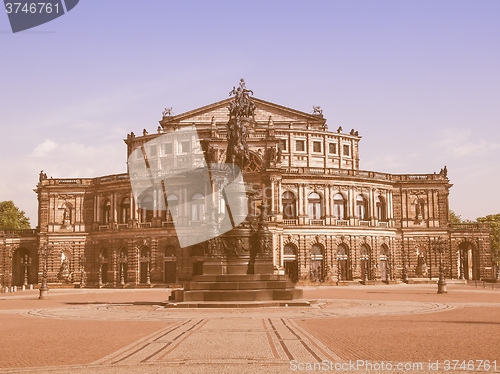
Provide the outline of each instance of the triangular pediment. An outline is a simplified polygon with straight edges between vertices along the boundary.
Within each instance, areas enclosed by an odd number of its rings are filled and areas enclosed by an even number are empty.
[[[267,123],[270,116],[275,123],[323,123],[326,121],[322,116],[314,115],[289,108],[263,100],[256,98],[252,98],[256,106],[254,119],[260,123]],[[211,123],[212,119],[218,124],[227,122],[229,118],[228,104],[233,98],[229,98],[197,109],[196,109],[174,116],[164,118],[160,123],[176,123],[180,124],[197,123]]]

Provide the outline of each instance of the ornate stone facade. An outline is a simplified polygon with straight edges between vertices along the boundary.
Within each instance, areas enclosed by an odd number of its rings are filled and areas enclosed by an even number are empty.
[[[248,160],[244,163],[244,180],[255,193],[249,208],[254,214],[262,203],[269,206],[268,226],[272,234],[272,243],[266,243],[266,248],[271,248],[275,271],[288,274],[295,280],[322,282],[382,280],[404,280],[436,278],[439,272],[439,258],[443,255],[446,278],[487,279],[493,278],[488,227],[480,224],[452,225],[448,223],[448,196],[451,185],[446,172],[426,174],[389,174],[359,169],[359,136],[357,131],[328,131],[321,110],[309,114],[254,98],[255,112],[247,127]],[[87,179],[48,179],[42,173],[36,189],[39,205],[39,228],[31,232],[0,232],[0,284],[23,284],[25,266],[22,259],[27,255],[32,260],[28,268],[29,283],[41,282],[42,263],[37,252],[46,244],[49,250],[48,263],[49,283],[80,284],[83,267],[86,284],[115,287],[178,283],[200,273],[206,256],[217,252],[222,245],[245,249],[246,243],[219,243],[215,240],[200,243],[189,248],[180,248],[170,214],[156,203],[162,191],[152,191],[152,209],[138,209],[131,190],[129,177],[127,173]],[[207,162],[225,162],[228,145],[227,127],[229,112],[229,99],[178,115],[165,112],[156,133],[144,131],[142,136],[127,135],[127,155],[159,135],[187,126],[196,127]],[[197,226],[208,224],[208,213],[201,207],[196,211],[181,211],[179,215],[195,236]],[[149,162],[158,162],[179,150],[179,143],[153,151],[158,153]],[[194,196],[188,188],[180,188],[174,199],[187,201]],[[445,239],[446,247],[439,253],[435,244],[439,238]],[[205,186],[202,196],[210,193],[210,186]]]

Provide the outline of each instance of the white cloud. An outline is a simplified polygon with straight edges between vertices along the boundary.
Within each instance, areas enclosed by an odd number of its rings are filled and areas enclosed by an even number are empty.
[[[459,158],[473,155],[476,156],[485,156],[493,152],[497,152],[500,148],[500,144],[496,138],[488,139],[481,138],[470,129],[453,129],[449,128],[441,131],[441,140],[437,141],[434,145],[437,149],[442,149],[447,155]]]
[[[7,200],[12,200],[30,217],[32,227],[37,226],[37,202],[36,195],[33,190],[38,182],[39,172],[43,169],[49,177],[60,178],[90,178],[126,172],[126,146],[121,142],[116,142],[94,146],[74,142],[58,144],[48,139],[38,145],[31,154],[16,154],[5,157],[0,164],[0,173],[3,177],[0,183],[0,201]]]
[[[49,139],[45,139],[43,142],[36,146],[32,153],[31,152],[30,156],[38,158],[44,157],[45,156],[55,149],[56,149],[58,145],[53,141]]]

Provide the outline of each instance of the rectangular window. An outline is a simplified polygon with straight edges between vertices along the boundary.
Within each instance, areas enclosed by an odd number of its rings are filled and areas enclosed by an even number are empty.
[[[321,142],[314,141],[313,144],[313,152],[320,153],[321,153]]]
[[[287,141],[284,139],[280,139],[279,143],[279,147],[280,147],[282,151],[286,151],[287,149]]]
[[[164,154],[172,154],[173,149],[172,144],[173,143],[166,143],[168,144],[164,144]]]
[[[296,151],[305,151],[305,141],[303,140],[297,140],[296,143]]]
[[[184,141],[180,143],[180,152],[183,153],[189,153],[190,151],[190,142],[188,141]]]
[[[336,144],[334,143],[329,143],[329,153],[332,154],[336,154],[337,152],[336,148]]]
[[[149,146],[149,156],[152,157],[157,156],[157,149],[156,145],[151,145],[153,146]]]
[[[345,156],[349,156],[350,154],[350,146],[348,145],[343,145],[343,153]]]

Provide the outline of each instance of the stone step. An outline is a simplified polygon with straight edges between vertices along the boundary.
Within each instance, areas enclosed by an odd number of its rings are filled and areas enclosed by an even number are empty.
[[[188,282],[184,283],[184,288],[186,291],[193,290],[242,290],[275,289],[280,289],[293,288],[294,286],[293,282],[287,281],[243,281],[241,282]]]
[[[191,281],[198,282],[234,282],[257,281],[285,281],[289,279],[286,275],[268,274],[235,274],[213,275],[208,275],[198,275],[193,277]]]
[[[254,308],[277,307],[310,307],[310,302],[306,300],[292,300],[288,301],[267,301],[245,302],[244,301],[236,302],[228,301],[230,302],[222,302],[220,301],[212,302],[206,301],[208,302],[166,302],[162,304],[165,308]]]
[[[170,300],[180,302],[203,301],[255,301],[278,300],[290,300],[302,298],[302,289],[286,288],[284,289],[269,289],[247,290],[195,290],[191,291],[181,290],[173,290]]]

